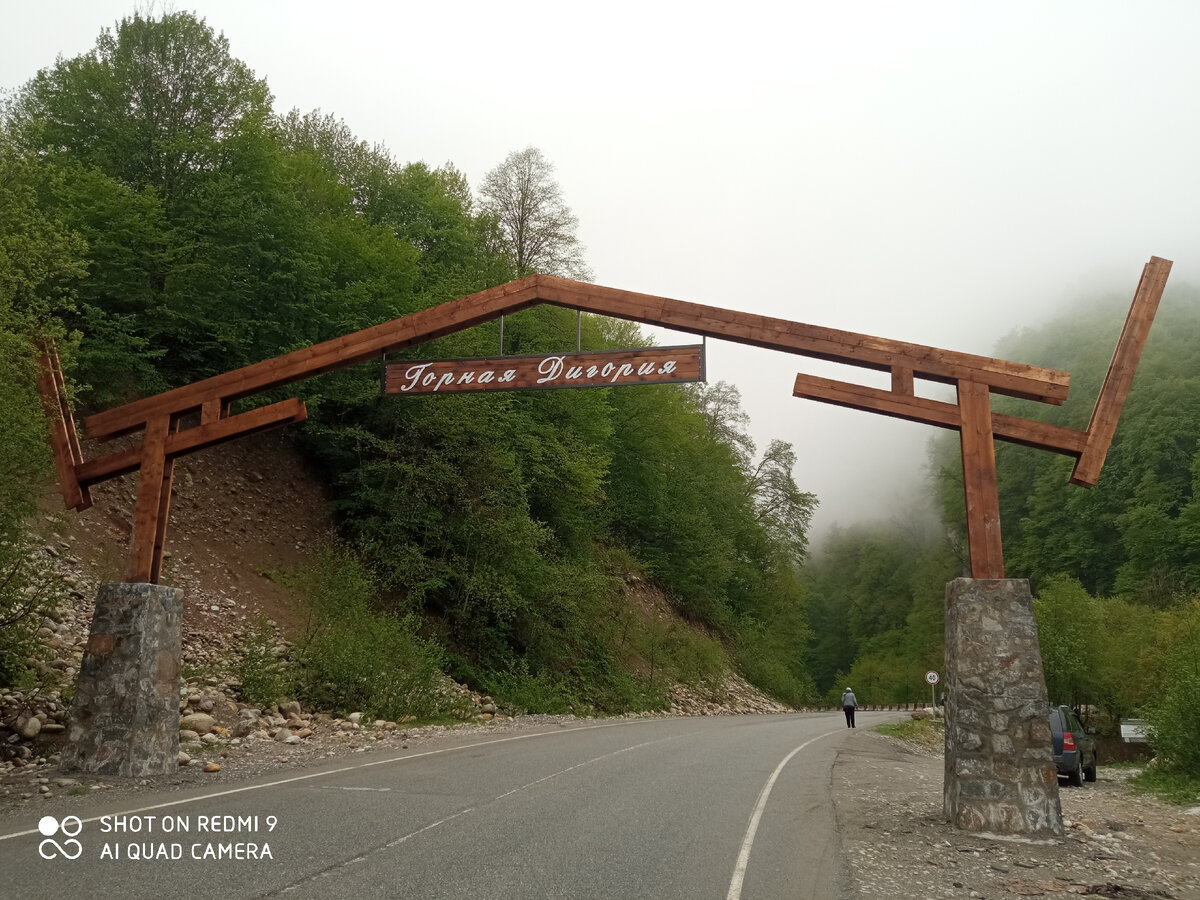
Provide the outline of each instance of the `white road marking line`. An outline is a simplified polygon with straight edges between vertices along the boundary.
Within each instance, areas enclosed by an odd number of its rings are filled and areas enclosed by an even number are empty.
[[[291,893],[308,887],[319,878],[326,878],[339,870],[367,860],[369,853],[336,864],[312,875],[301,879],[275,892],[277,894]],[[461,816],[474,812],[476,808],[472,807],[460,811],[396,839],[378,849],[388,849]]]
[[[290,893],[310,885],[319,878],[324,878],[336,871],[353,864],[365,861],[373,854],[394,847],[450,821],[469,814],[498,801],[577,769],[636,749],[667,741],[688,737],[699,732],[688,732],[683,734],[666,737],[629,746],[604,754],[574,765],[498,795],[477,807],[471,807],[464,809],[348,860],[338,863],[312,875],[302,877],[292,884],[280,889],[277,894]]]
[[[340,774],[346,772],[412,759],[475,748],[492,744],[565,734],[575,731],[590,730],[632,724],[628,720],[525,735],[520,735],[483,741],[460,746],[409,754],[342,767],[324,772],[296,776],[266,783],[219,791],[190,798],[156,804],[125,811],[95,816],[82,820],[83,823],[95,822],[107,815],[134,815],[155,810],[208,800],[230,795]],[[0,841],[23,836],[41,833],[36,828],[0,835]]]
[[[540,784],[567,773],[599,761],[637,749],[654,744],[689,736],[695,732],[683,734],[641,743],[610,752],[574,765],[536,780],[525,785],[515,788],[497,796],[490,802],[495,802]]]
[[[790,760],[801,751],[814,742],[830,735],[841,733],[841,729],[816,736],[798,746],[785,756],[770,776],[759,795],[757,803],[750,818],[748,826],[736,863],[726,900],[740,900],[743,883],[752,847],[763,812],[775,782],[783,769]]]

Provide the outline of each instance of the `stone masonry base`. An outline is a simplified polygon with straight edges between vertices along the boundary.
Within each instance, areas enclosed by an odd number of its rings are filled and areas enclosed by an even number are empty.
[[[964,831],[1043,838],[1062,836],[1063,828],[1056,771],[1052,751],[1048,702],[1030,590],[1027,580],[959,578],[947,584],[945,625],[947,678],[944,809],[948,821]]]
[[[179,589],[143,583],[112,583],[100,585],[91,628],[74,694],[67,744],[63,751],[61,768],[94,774],[136,777],[174,772],[178,764],[179,738],[179,686],[183,592]]]

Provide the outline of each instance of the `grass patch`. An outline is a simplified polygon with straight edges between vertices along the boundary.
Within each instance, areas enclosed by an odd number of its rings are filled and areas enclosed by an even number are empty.
[[[904,741],[917,744],[925,748],[933,750],[944,750],[945,733],[944,720],[940,718],[930,718],[928,719],[912,719],[896,723],[891,723],[880,725],[876,729],[879,733],[897,738]]]
[[[277,651],[278,642],[274,629],[261,615],[242,635],[240,645],[230,670],[240,683],[239,693],[242,700],[263,709],[294,694],[295,678],[287,663]]]
[[[1137,791],[1153,795],[1168,803],[1180,805],[1194,805],[1200,802],[1200,777],[1154,768],[1148,768],[1139,774],[1132,777],[1129,782]]]

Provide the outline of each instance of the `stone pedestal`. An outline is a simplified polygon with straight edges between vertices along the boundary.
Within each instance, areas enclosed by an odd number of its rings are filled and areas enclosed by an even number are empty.
[[[960,578],[948,583],[946,591],[946,723],[944,809],[947,819],[961,830],[1041,838],[1062,836],[1063,826],[1048,716],[1049,709],[1032,601],[1027,580]]]
[[[178,769],[179,685],[181,650],[182,590],[145,583],[101,584],[73,700],[67,745],[62,754],[62,769],[103,775],[140,776],[170,773]]]

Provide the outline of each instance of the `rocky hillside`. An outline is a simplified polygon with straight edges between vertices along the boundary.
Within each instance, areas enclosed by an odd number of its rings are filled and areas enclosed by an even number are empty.
[[[245,439],[181,459],[177,464],[163,581],[184,590],[182,712],[188,717],[181,762],[216,766],[209,752],[236,740],[238,748],[257,740],[283,743],[294,757],[301,742],[317,754],[327,741],[351,741],[365,728],[369,735],[406,737],[405,722],[361,722],[361,717],[342,720],[320,710],[301,710],[296,703],[261,711],[240,702],[229,664],[247,629],[265,619],[275,628],[280,652],[304,629],[307,613],[290,586],[313,550],[334,528],[321,482],[291,446],[285,434],[277,432]],[[53,657],[39,666],[43,684],[31,690],[0,689],[0,772],[53,761],[65,728],[70,692],[87,637],[95,592],[99,583],[120,578],[137,484],[134,475],[93,488],[95,506],[80,514],[62,509],[57,493],[48,493],[40,521],[32,523],[52,564],[69,589],[69,600],[38,631]],[[787,711],[731,672],[722,684],[705,693],[680,685],[671,692],[673,715],[692,715]],[[446,679],[444,689],[457,695],[464,720],[502,722],[509,716],[489,698]],[[635,576],[630,576],[628,601],[640,614],[660,621],[676,615],[659,593]]]

